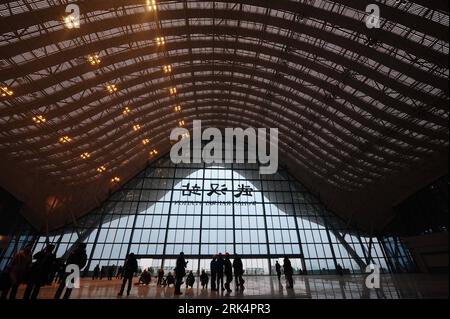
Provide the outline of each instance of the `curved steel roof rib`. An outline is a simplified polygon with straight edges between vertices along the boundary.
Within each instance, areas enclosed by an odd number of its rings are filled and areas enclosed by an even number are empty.
[[[383,233],[394,214],[392,207],[415,191],[448,172],[448,48],[448,2],[415,0],[404,3],[392,0],[378,3],[381,13],[379,29],[368,29],[366,23],[368,2],[356,0],[326,0],[156,1],[156,10],[147,10],[147,0],[77,1],[81,15],[79,28],[68,29],[64,22],[67,4],[62,1],[40,1],[23,0],[0,3],[0,23],[2,34],[0,45],[0,87],[14,92],[0,97],[0,184],[25,203],[22,213],[38,228],[56,228],[88,212],[121,184],[110,182],[117,175],[124,183],[154,160],[170,150],[169,133],[182,119],[188,129],[194,120],[202,120],[203,127],[275,127],[280,129],[280,151],[283,164],[332,210],[353,225],[371,233]],[[88,62],[88,56],[97,56],[101,61],[95,66]],[[105,88],[115,84],[117,92],[110,93]],[[156,38],[164,38],[164,44],[159,46]],[[163,66],[171,66],[171,72],[164,72]],[[107,171],[97,172],[102,165]]]

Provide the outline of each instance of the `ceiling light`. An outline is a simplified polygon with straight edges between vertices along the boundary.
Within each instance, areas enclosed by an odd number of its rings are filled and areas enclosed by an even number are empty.
[[[60,143],[65,144],[71,142],[72,139],[68,136],[64,136],[60,138],[59,141]]]
[[[116,85],[115,84],[111,84],[106,86],[106,91],[107,89],[108,93],[112,94],[118,91],[118,89]]]
[[[41,116],[43,115],[40,115],[36,116],[32,118],[35,123],[38,124],[45,123],[46,121],[45,117]]]
[[[93,66],[99,65],[101,61],[102,60],[100,60],[98,55],[89,55],[87,58],[89,63]]]
[[[102,165],[102,167],[101,165],[98,169],[97,167],[97,171],[98,173],[102,173],[106,171],[106,167]]]
[[[147,9],[150,11],[156,11],[157,9],[156,0],[147,0]]]
[[[81,153],[80,157],[85,160],[86,159],[88,159],[92,156],[87,152],[86,152],[82,154]]]
[[[145,145],[146,145],[150,143],[150,140],[149,139],[145,139],[141,142]]]
[[[184,120],[180,120],[178,123],[180,127],[183,127],[185,125],[185,121]]]
[[[112,184],[113,183],[117,183],[120,182],[121,179],[119,177],[115,177],[111,179]]]
[[[69,16],[63,17],[66,28],[70,29],[79,28],[80,26],[79,20],[76,16],[72,15],[67,15]]]
[[[179,105],[174,108],[175,112],[181,112],[181,106]]]
[[[156,41],[157,46],[161,46],[165,45],[165,41],[164,37],[158,37],[157,36]]]
[[[177,94],[177,88],[170,88],[169,91],[171,95],[173,95]]]
[[[170,65],[165,65],[167,66],[163,66],[163,72],[167,74],[167,73],[171,73],[172,71],[172,66]]]
[[[12,96],[13,95],[13,91],[8,88],[8,87],[5,86],[0,88],[0,93],[2,97]]]
[[[140,130],[141,128],[139,124],[137,124],[133,126],[133,130],[136,131]]]
[[[123,113],[125,115],[129,114],[131,111],[132,110],[128,107],[125,107]]]
[[[153,157],[158,155],[158,151],[155,149],[149,152],[150,157]]]

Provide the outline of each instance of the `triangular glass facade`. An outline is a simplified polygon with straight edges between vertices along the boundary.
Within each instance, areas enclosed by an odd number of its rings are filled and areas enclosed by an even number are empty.
[[[9,248],[4,252],[1,267],[5,266],[12,252],[31,239],[36,239],[35,251],[41,250],[47,241],[57,243],[57,257],[65,256],[76,243],[85,242],[88,246],[89,262],[87,270],[91,270],[97,265],[104,266],[121,265],[127,254],[133,252],[139,256],[141,268],[158,268],[163,266],[171,271],[178,254],[183,251],[189,260],[192,270],[208,269],[210,257],[218,252],[242,255],[247,274],[269,274],[277,260],[289,255],[295,269],[300,273],[334,273],[338,263],[350,273],[358,273],[365,270],[365,265],[375,263],[385,271],[406,271],[411,265],[409,256],[398,239],[369,238],[355,230],[350,230],[295,179],[287,171],[281,170],[276,175],[260,175],[257,164],[187,164],[174,165],[167,156],[148,167],[114,194],[98,208],[72,225],[51,234],[37,237],[24,230],[12,237]]]

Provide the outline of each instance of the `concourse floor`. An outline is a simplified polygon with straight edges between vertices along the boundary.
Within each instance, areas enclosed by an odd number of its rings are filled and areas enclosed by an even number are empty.
[[[408,299],[449,298],[448,283],[448,274],[442,275],[409,274],[405,275],[381,275],[381,288],[377,290],[372,290],[365,288],[365,276],[303,276],[295,277],[294,290],[287,289],[284,280],[280,283],[276,277],[263,276],[259,277],[246,277],[246,288],[243,293],[234,291],[230,294],[201,289],[197,279],[193,289],[186,289],[183,284],[182,290],[183,296],[174,296],[174,288],[156,287],[155,280],[148,286],[133,286],[130,296],[120,298],[140,298],[157,299],[169,298],[192,299],[238,299],[267,298],[324,299]],[[101,280],[82,279],[80,289],[73,289],[71,299],[116,299],[122,281],[117,279],[109,281],[105,279]],[[39,297],[41,299],[52,299],[56,290],[57,285],[42,287]],[[25,287],[21,286],[16,298],[21,298]],[[135,278],[133,282],[137,282],[139,278]]]

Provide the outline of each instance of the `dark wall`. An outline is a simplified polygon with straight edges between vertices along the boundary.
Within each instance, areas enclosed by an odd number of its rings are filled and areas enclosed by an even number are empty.
[[[449,181],[448,176],[443,177],[414,194],[396,207],[395,206],[396,217],[389,226],[389,232],[401,236],[416,236],[420,235],[444,232],[448,232],[449,222]]]
[[[23,204],[15,198],[9,193],[5,189],[0,188],[0,235],[8,235],[12,233],[17,225],[21,219],[19,211]]]

